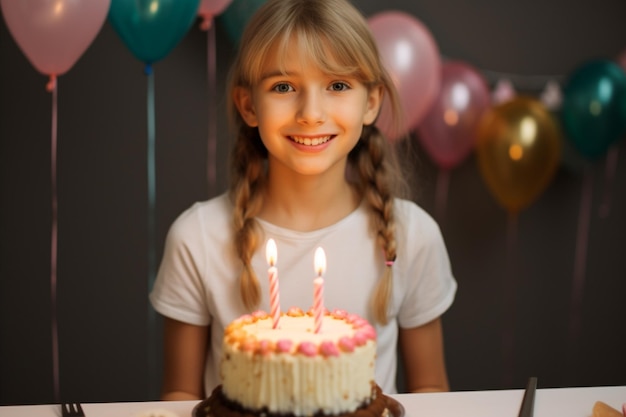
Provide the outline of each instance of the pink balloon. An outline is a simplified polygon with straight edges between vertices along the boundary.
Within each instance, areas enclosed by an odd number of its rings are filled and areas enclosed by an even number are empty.
[[[201,0],[199,7],[198,14],[202,19],[201,28],[204,30],[208,30],[212,23],[215,17],[222,13],[226,8],[233,0]]]
[[[399,93],[401,105],[404,115],[404,121],[400,132],[395,132],[392,128],[392,117],[390,104],[386,99],[383,104],[377,125],[392,141],[403,135],[418,124],[423,118],[438,94],[440,83],[441,60],[439,50],[431,34],[424,24],[411,15],[397,11],[386,11],[374,15],[367,20],[378,46],[383,62],[390,74]]]
[[[472,66],[462,62],[451,61],[443,64],[442,69],[441,88],[438,96],[418,128],[418,138],[426,151],[438,166],[445,169],[451,169],[464,160],[474,148],[477,137],[477,125],[484,111],[491,107],[491,98],[488,86],[482,75],[477,72]]]
[[[34,67],[43,74],[58,76],[63,74],[69,70],[83,54],[98,34],[108,14],[111,0],[1,0],[1,6],[3,15],[10,33],[22,51]]]

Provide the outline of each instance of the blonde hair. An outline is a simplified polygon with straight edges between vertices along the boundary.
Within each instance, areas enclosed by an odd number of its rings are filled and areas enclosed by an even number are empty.
[[[230,194],[234,207],[235,250],[241,260],[240,291],[245,307],[255,309],[260,301],[260,284],[249,262],[259,244],[258,226],[255,217],[261,209],[266,170],[267,150],[262,143],[258,130],[247,125],[235,107],[232,95],[237,87],[251,87],[260,80],[263,61],[269,50],[277,44],[279,57],[291,39],[297,39],[299,47],[326,73],[353,75],[369,88],[382,86],[392,108],[396,125],[400,125],[401,112],[396,90],[381,61],[375,41],[362,14],[346,0],[269,0],[252,17],[241,38],[239,50],[230,74],[230,116],[237,135],[233,151]],[[392,289],[392,264],[396,256],[395,226],[393,206],[398,184],[402,184],[394,149],[375,125],[364,126],[360,140],[348,156],[348,179],[366,200],[371,211],[371,226],[383,253],[387,265],[371,300],[372,312],[378,323],[387,323],[388,304]]]

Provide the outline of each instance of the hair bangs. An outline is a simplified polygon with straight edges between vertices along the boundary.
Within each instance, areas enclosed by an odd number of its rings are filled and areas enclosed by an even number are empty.
[[[357,41],[354,35],[340,28],[327,28],[312,26],[299,26],[297,30],[291,34],[293,39],[303,56],[325,73],[355,78],[367,85],[374,84],[379,80],[371,70],[371,65],[362,52],[364,48],[356,42],[351,41]],[[284,42],[283,47],[289,44]]]
[[[316,66],[324,72],[340,76],[353,77],[367,85],[376,85],[382,82],[382,69],[377,56],[376,46],[365,28],[358,32],[359,25],[345,24],[346,16],[336,10],[319,10],[303,2],[290,10],[283,10],[280,20],[276,15],[272,16],[273,25],[259,25],[264,19],[259,19],[251,25],[259,24],[257,28],[248,28],[247,36],[242,39],[243,48],[239,70],[238,85],[251,86],[260,80],[263,61],[272,47],[278,48],[279,59],[285,59],[287,49],[296,47],[303,61]],[[280,70],[284,71],[288,63],[279,61],[278,63]]]

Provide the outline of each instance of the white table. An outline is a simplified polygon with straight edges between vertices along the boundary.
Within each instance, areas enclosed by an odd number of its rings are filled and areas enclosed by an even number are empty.
[[[392,396],[405,406],[406,417],[473,417],[518,417],[524,390],[499,390],[497,391],[474,391],[426,394],[403,394]],[[572,388],[538,389],[535,398],[534,417],[591,417],[595,401],[602,401],[621,412],[622,404],[626,403],[626,386],[614,387]]]
[[[442,393],[404,394],[393,395],[405,408],[407,417],[517,417],[523,396],[524,390],[495,390],[491,391],[469,391]],[[626,386],[609,387],[570,388],[538,389],[535,398],[535,417],[590,417],[595,401],[601,401],[621,411],[622,404],[626,403]],[[179,417],[189,417],[197,401],[181,401],[179,402],[135,402],[113,403],[92,403],[82,404],[87,417],[132,417],[145,415],[149,410],[167,410]],[[0,417],[61,417],[60,406],[52,404],[42,405],[8,406],[0,407]]]

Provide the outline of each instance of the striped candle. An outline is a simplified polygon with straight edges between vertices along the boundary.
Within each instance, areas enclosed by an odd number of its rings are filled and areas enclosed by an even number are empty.
[[[275,266],[277,259],[277,248],[274,240],[270,238],[267,243],[266,248],[266,257],[267,261],[270,266],[268,270],[270,289],[270,312],[273,322],[273,327],[274,329],[278,328],[280,319],[279,283],[277,273],[277,269]]]
[[[323,275],[326,268],[326,261],[325,254],[322,248],[318,247],[315,253],[314,261],[314,265],[317,276],[314,280],[314,302],[313,306],[314,316],[314,327],[315,333],[320,333],[324,310],[324,299],[323,295],[324,283]]]

